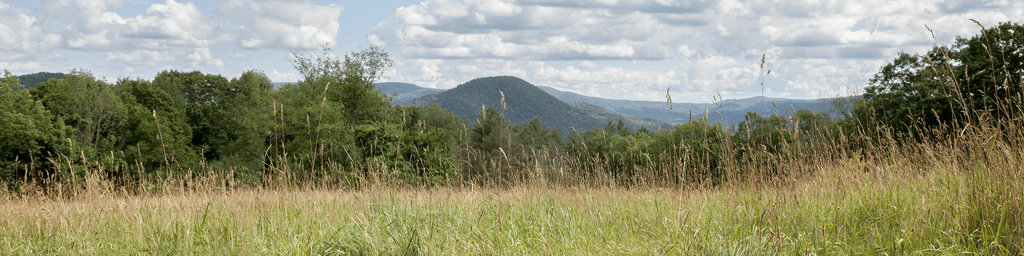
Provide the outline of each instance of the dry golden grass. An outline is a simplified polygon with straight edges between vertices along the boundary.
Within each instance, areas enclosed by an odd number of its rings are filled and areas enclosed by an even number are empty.
[[[712,188],[677,188],[661,187],[631,188],[542,186],[536,183],[500,188],[459,187],[411,188],[370,186],[359,189],[302,188],[235,188],[208,186],[204,189],[170,189],[160,193],[142,194],[119,192],[99,180],[77,188],[71,197],[6,195],[0,210],[4,221],[0,249],[13,254],[317,254],[800,254],[916,254],[953,253],[1020,254],[1022,246],[1021,199],[1024,195],[1021,150],[997,143],[972,152],[987,154],[983,161],[959,162],[970,151],[935,145],[895,146],[842,161],[818,161],[814,171],[767,183],[731,183]]]

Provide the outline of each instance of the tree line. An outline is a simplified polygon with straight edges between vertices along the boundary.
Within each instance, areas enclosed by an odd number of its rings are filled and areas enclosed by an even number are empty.
[[[223,173],[238,181],[257,185],[274,175],[297,181],[329,180],[340,185],[356,185],[376,176],[409,184],[434,185],[472,177],[477,181],[510,179],[521,173],[522,163],[538,162],[547,154],[573,163],[576,170],[599,172],[624,181],[670,169],[676,172],[661,175],[676,183],[693,182],[718,183],[729,178],[729,172],[737,166],[766,164],[773,157],[814,154],[821,148],[853,143],[852,136],[870,137],[885,132],[913,138],[932,136],[935,132],[967,126],[978,118],[1020,119],[1024,74],[1023,27],[1013,23],[1001,23],[967,39],[958,37],[952,46],[936,46],[925,54],[901,53],[870,80],[863,97],[835,100],[834,106],[842,116],[799,110],[790,116],[747,114],[739,125],[730,127],[708,121],[709,112],[667,129],[629,129],[620,120],[597,129],[565,132],[550,128],[539,118],[513,125],[504,119],[502,108],[482,107],[476,121],[459,117],[437,105],[416,106],[391,106],[391,96],[374,87],[373,82],[382,80],[392,62],[387,53],[375,47],[336,58],[326,49],[306,55],[295,54],[293,63],[303,80],[274,89],[264,72],[251,70],[232,80],[219,75],[171,70],[159,72],[152,81],[124,78],[108,83],[85,70],[73,70],[62,78],[52,78],[33,88],[24,88],[18,78],[5,71],[0,93],[0,180],[82,179],[89,170],[100,170],[112,180],[135,180],[210,171]],[[786,170],[767,165],[763,169],[775,175],[785,175]]]

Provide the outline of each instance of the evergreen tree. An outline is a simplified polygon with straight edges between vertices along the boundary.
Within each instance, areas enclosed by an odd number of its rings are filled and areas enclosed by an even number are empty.
[[[510,139],[508,131],[509,123],[497,109],[493,107],[486,107],[486,109],[482,109],[481,113],[471,130],[470,143],[471,146],[493,157],[499,156],[501,149],[507,145],[507,140]]]

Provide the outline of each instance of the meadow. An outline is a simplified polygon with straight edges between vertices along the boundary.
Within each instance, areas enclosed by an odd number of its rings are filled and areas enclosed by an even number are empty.
[[[843,117],[794,110],[792,116],[747,114],[735,128],[709,122],[708,111],[667,129],[631,129],[621,122],[586,131],[550,129],[538,119],[513,125],[504,119],[507,92],[490,90],[500,107],[482,106],[474,124],[437,106],[389,106],[389,97],[371,86],[390,65],[387,54],[375,48],[346,57],[344,63],[325,52],[297,57],[296,67],[307,77],[300,83],[273,89],[263,73],[251,70],[236,80],[194,72],[163,71],[153,81],[122,79],[112,86],[80,71],[26,90],[8,73],[0,87],[0,188],[0,255],[454,255],[507,254],[604,255],[920,255],[945,254],[1023,255],[1024,247],[1024,66],[1021,25],[1002,23],[952,47],[937,47],[925,55],[904,54],[880,69],[862,97],[833,100]]]
[[[687,187],[542,184],[539,177],[506,187],[449,186],[409,187],[372,184],[359,188],[340,189],[314,186],[275,187],[232,187],[228,182],[210,182],[217,177],[191,180],[166,179],[150,187],[164,187],[157,192],[127,191],[93,174],[83,183],[43,187],[22,184],[20,193],[4,195],[0,250],[11,255],[94,254],[171,254],[176,255],[209,254],[243,255],[262,254],[306,255],[527,254],[735,255],[790,254],[1020,254],[1024,245],[1022,224],[1024,189],[1022,163],[1024,151],[984,135],[973,140],[907,145],[890,144],[848,159],[813,162],[813,172],[797,173],[784,180],[732,182],[712,187]]]

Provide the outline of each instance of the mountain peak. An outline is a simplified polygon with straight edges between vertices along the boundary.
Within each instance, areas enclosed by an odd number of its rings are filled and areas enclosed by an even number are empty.
[[[525,80],[512,76],[497,76],[474,79],[459,85],[455,88],[421,97],[408,102],[407,104],[421,107],[430,104],[437,104],[455,114],[473,120],[477,118],[483,105],[497,108],[510,123],[515,124],[528,121],[534,117],[538,117],[550,127],[559,129],[564,134],[574,129],[583,131],[603,127],[607,121],[558,99]],[[504,110],[501,105],[503,97],[505,105]]]

